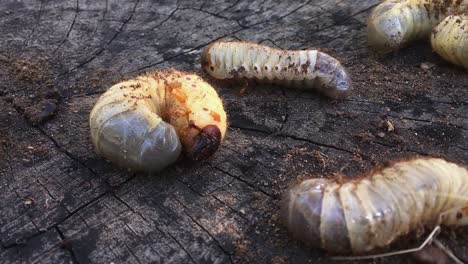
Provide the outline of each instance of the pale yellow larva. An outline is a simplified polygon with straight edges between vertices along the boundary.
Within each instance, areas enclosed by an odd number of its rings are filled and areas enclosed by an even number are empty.
[[[218,147],[226,132],[226,115],[221,101],[216,92],[211,86],[196,75],[175,71],[149,73],[114,85],[99,98],[92,111],[89,120],[91,131],[91,137],[98,153],[120,166],[145,171],[157,171],[176,161],[182,149],[189,158],[196,160],[204,159],[212,155]]]
[[[366,177],[342,183],[327,179],[311,179],[303,181],[287,191],[284,198],[282,214],[288,228],[294,236],[312,246],[318,247],[333,253],[350,254],[362,254],[388,245],[397,239],[423,226],[432,227],[439,225],[463,226],[468,224],[468,170],[464,167],[437,158],[419,158],[395,163]]]
[[[432,29],[451,12],[459,12],[468,11],[468,0],[386,0],[373,9],[368,19],[368,43],[371,48],[380,53],[385,53],[400,49],[409,43],[419,39],[429,39]]]
[[[208,46],[203,52],[201,58],[202,67],[205,72],[214,78],[223,80],[230,79],[254,79],[261,82],[267,82],[276,83],[282,85],[298,87],[306,89],[315,89],[332,98],[342,98],[347,96],[351,89],[351,81],[346,71],[339,61],[325,53],[315,50],[281,50],[258,44],[245,42],[228,42],[218,41]]]
[[[463,66],[468,69],[468,13],[457,15],[450,15],[439,24],[433,31],[431,42],[433,50],[445,59],[457,65]]]

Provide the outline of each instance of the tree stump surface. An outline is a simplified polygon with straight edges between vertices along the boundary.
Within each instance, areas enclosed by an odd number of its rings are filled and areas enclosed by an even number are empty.
[[[242,0],[233,1],[69,0],[1,0],[0,7],[0,213],[0,263],[332,263],[323,251],[308,248],[291,238],[278,215],[280,196],[299,176],[324,177],[340,172],[350,178],[361,175],[388,160],[423,155],[435,156],[466,165],[468,160],[468,76],[463,69],[449,64],[432,52],[428,42],[419,43],[383,58],[376,58],[366,47],[366,16],[379,0],[252,1]],[[348,70],[353,80],[354,92],[344,101],[329,100],[318,94],[273,86],[249,86],[245,95],[239,95],[241,85],[213,83],[224,101],[230,124],[225,142],[211,159],[197,164],[183,160],[157,174],[134,173],[114,166],[95,154],[90,138],[88,119],[91,108],[101,94],[114,83],[146,71],[172,68],[196,72],[202,75],[199,60],[202,49],[212,42],[221,38],[246,40],[284,49],[318,48],[339,59]],[[468,230],[444,228],[439,238],[461,259],[468,262]],[[423,239],[402,238],[387,251],[418,245]],[[408,255],[370,261],[374,263],[409,263]]]

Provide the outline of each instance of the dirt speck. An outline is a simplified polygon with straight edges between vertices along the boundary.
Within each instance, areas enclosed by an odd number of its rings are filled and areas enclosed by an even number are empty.
[[[4,93],[6,94],[5,101],[12,104],[12,106],[28,120],[31,124],[36,125],[42,123],[51,118],[56,114],[60,100],[60,94],[54,87],[53,77],[48,65],[49,65],[47,58],[37,56],[37,58],[31,59],[17,59],[11,62],[8,69],[14,78],[6,86]]]
[[[272,256],[271,263],[274,264],[286,264],[288,263],[287,258],[288,257],[282,256],[274,256],[273,258]]]

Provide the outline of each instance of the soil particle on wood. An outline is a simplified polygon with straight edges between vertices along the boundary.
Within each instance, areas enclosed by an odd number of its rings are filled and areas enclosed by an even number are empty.
[[[439,248],[434,245],[429,245],[425,247],[420,251],[413,253],[411,257],[413,258],[416,263],[425,264],[446,264],[450,261],[447,255]]]
[[[14,108],[19,112],[33,125],[37,125],[48,120],[56,114],[60,100],[60,94],[58,89],[54,88],[54,81],[46,58],[36,57],[29,60],[25,59],[10,60],[6,61],[8,74],[15,78],[5,80],[3,84],[3,91],[4,99],[7,103],[11,103]]]

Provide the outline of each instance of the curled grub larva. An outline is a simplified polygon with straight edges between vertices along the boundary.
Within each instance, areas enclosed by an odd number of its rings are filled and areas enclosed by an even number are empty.
[[[385,53],[396,50],[415,40],[429,38],[432,30],[437,24],[447,16],[449,12],[468,10],[468,0],[446,0],[442,1],[438,0],[386,0],[377,6],[371,13],[368,19],[368,42],[369,46],[378,52]]]
[[[445,59],[457,65],[463,66],[468,69],[468,13],[464,14],[458,15],[451,15],[444,19],[433,31],[431,38],[431,43],[434,50],[436,52]]]
[[[224,136],[226,131],[226,115],[222,103],[215,90],[208,84],[196,75],[173,71],[149,73],[113,86],[101,96],[91,112],[89,120],[92,140],[98,153],[110,160],[122,166],[138,170],[153,171],[160,170],[177,159],[182,149],[189,158],[196,160],[205,159],[215,152]]]
[[[374,172],[368,177],[343,183],[325,179],[309,179],[302,182],[288,190],[283,201],[282,213],[288,228],[294,236],[311,245],[334,253],[349,254],[361,254],[377,248],[385,247],[398,238],[422,226],[431,227],[439,225],[468,225],[468,169],[436,158],[420,158],[396,163],[379,171]]]
[[[204,50],[201,59],[202,68],[208,74],[217,79],[254,79],[261,82],[268,82],[308,89],[315,89],[332,98],[343,98],[348,94],[351,88],[351,81],[345,69],[337,60],[325,53],[315,50],[282,50],[252,43],[242,42],[224,42],[220,41],[212,44]]]

